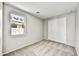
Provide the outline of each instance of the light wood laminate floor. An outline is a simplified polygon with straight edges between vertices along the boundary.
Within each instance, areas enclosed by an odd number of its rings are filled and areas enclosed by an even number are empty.
[[[36,43],[29,46],[23,48],[7,54],[4,56],[77,56],[75,49],[75,48],[64,44],[52,41],[48,40],[43,40],[41,41]]]

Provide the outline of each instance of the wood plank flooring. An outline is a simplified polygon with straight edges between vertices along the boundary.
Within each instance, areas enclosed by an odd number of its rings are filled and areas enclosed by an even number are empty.
[[[7,54],[4,56],[77,56],[75,49],[75,48],[61,43],[59,43],[52,41],[47,40],[43,40],[39,42],[26,47],[15,51]]]

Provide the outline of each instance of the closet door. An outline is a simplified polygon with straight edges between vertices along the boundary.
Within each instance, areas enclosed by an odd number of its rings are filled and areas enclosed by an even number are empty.
[[[48,39],[51,40],[63,43],[66,43],[66,17],[60,17],[62,18],[53,19],[49,20],[48,23]]]
[[[63,18],[59,18],[57,21],[57,40],[62,43],[66,43],[66,17],[61,17]]]
[[[52,20],[48,20],[48,39],[51,40],[57,41],[57,19],[50,19]]]
[[[75,46],[75,40],[76,42],[75,37],[75,13],[72,13],[67,15],[66,26],[67,30],[66,28],[67,33],[65,34],[67,34],[66,37],[67,35],[66,40],[68,45]]]

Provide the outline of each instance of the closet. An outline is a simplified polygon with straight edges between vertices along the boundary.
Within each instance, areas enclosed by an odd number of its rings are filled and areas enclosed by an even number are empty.
[[[75,14],[76,13],[72,12],[68,14],[67,14],[64,16],[56,17],[48,20],[48,40],[50,40],[62,43],[73,46],[75,46]]]

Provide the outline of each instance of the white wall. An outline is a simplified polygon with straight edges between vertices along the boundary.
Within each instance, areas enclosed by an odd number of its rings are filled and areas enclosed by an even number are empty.
[[[77,8],[76,15],[76,49],[78,56],[79,54],[79,3]]]
[[[0,55],[2,55],[2,3],[0,3]]]
[[[64,17],[60,18],[52,19],[48,20],[48,39],[51,40],[63,43],[66,43],[66,17]]]
[[[42,25],[43,27],[42,23],[43,25],[42,20],[39,19],[23,11],[9,5],[4,4],[4,53],[7,53],[15,50],[26,46],[34,43],[39,41],[43,39],[43,34],[42,33],[43,29]],[[9,12],[12,12],[10,11],[15,11],[19,13],[24,15],[25,19],[25,31],[26,29],[25,35],[19,36],[11,36],[10,33],[10,29],[9,16]]]
[[[43,24],[44,28],[43,26],[44,32],[44,34],[43,32],[44,36],[44,39],[47,40],[48,40],[48,20],[44,20],[44,26]]]

